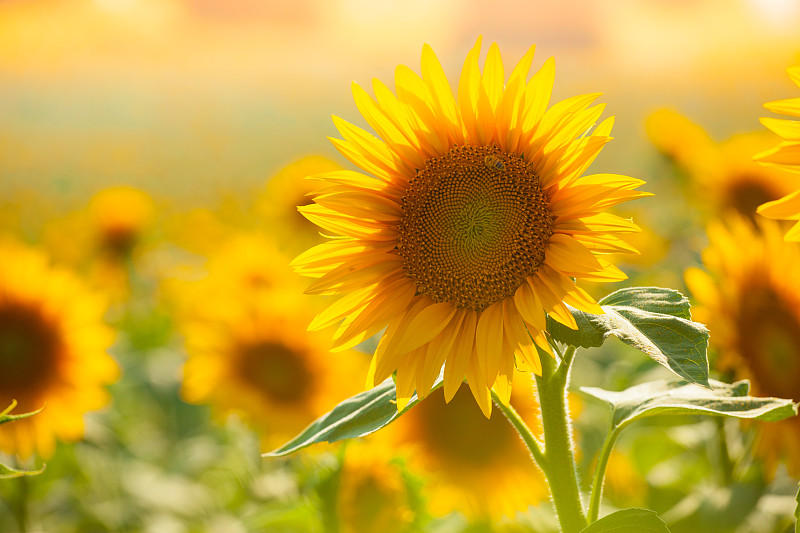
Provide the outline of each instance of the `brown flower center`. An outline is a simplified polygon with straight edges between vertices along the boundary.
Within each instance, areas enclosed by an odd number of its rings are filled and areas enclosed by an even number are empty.
[[[774,200],[782,196],[771,187],[764,180],[754,176],[743,175],[729,185],[724,194],[724,207],[731,207],[739,213],[753,221],[756,217],[756,209],[763,203]]]
[[[1,410],[7,406],[13,398],[19,402],[18,412],[33,410],[41,407],[39,397],[51,382],[57,370],[58,359],[62,348],[60,335],[53,325],[42,315],[40,310],[26,305],[6,302],[0,305],[0,398]]]
[[[467,387],[461,387],[449,404],[445,403],[442,389],[434,392],[415,409],[417,418],[422,435],[421,440],[430,453],[464,467],[480,469],[503,457],[507,458],[509,453],[514,453],[516,440],[513,430],[507,421],[497,409],[493,410],[490,420],[485,417],[476,404]]]
[[[450,302],[459,307],[480,311],[503,298],[513,295],[519,286],[542,265],[547,242],[553,233],[553,216],[549,208],[549,201],[530,165],[518,156],[501,152],[496,146],[456,146],[443,156],[430,159],[410,182],[402,199],[402,216],[399,224],[397,249],[409,277],[415,280],[418,292],[428,296],[437,302]]]
[[[737,328],[739,335],[740,352],[747,360],[760,394],[788,398],[800,402],[800,317],[795,304],[787,301],[785,297],[771,287],[755,284],[743,294]]]
[[[241,351],[241,364],[240,369],[242,378],[272,401],[283,404],[293,404],[305,398],[314,385],[312,373],[305,364],[304,359],[297,351],[280,343],[267,341],[243,347]]]

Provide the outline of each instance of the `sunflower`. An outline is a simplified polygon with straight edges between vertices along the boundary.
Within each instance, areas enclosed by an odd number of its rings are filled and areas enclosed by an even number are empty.
[[[620,451],[613,451],[610,455],[607,463],[604,481],[603,496],[618,506],[633,506],[638,507],[647,505],[645,501],[648,487],[646,481],[636,470],[635,466],[627,453]]]
[[[396,69],[396,96],[378,80],[373,82],[376,100],[354,83],[355,104],[379,138],[335,116],[334,122],[344,139],[331,139],[340,152],[370,175],[340,170],[313,177],[321,183],[313,203],[298,210],[334,237],[299,256],[294,262],[298,272],[318,277],[307,293],[345,295],[317,316],[317,328],[342,322],[334,336],[334,350],[344,349],[386,328],[375,353],[368,383],[377,384],[396,371],[398,410],[406,406],[415,389],[424,397],[444,364],[445,399],[452,399],[465,377],[486,417],[491,413],[490,391],[493,386],[505,404],[509,401],[514,366],[540,373],[542,368],[534,343],[549,351],[545,335],[545,313],[572,328],[577,327],[566,304],[595,314],[604,312],[574,280],[619,281],[626,276],[600,254],[636,251],[617,235],[639,230],[633,222],[603,211],[615,204],[648,194],[633,190],[644,182],[625,176],[606,174],[580,176],[609,140],[613,119],[606,119],[590,134],[605,106],[591,106],[598,93],[573,97],[549,107],[555,65],[551,59],[527,82],[533,46],[513,70],[506,85],[498,45],[491,45],[482,73],[479,67],[480,39],[466,57],[455,99],[439,62],[429,45],[422,49],[422,77],[403,65]]]
[[[754,132],[735,135],[721,142],[716,142],[698,125],[674,111],[660,110],[649,116],[646,122],[647,132],[655,146],[674,161],[677,166],[688,175],[690,192],[689,196],[701,210],[712,216],[718,216],[726,211],[731,210],[754,220],[759,204],[779,198],[800,186],[800,177],[781,169],[762,166],[753,162],[752,155],[774,144],[774,136],[766,132]]]
[[[152,230],[155,217],[155,202],[146,192],[129,186],[119,186],[101,190],[91,197],[85,209],[80,209],[60,218],[51,220],[44,226],[43,239],[55,259],[86,273],[86,279],[109,296],[113,304],[124,302],[131,295],[132,268],[143,243]]]
[[[368,441],[348,443],[341,467],[335,501],[335,512],[337,519],[337,530],[342,533],[360,533],[370,531],[385,533],[408,533],[419,530],[418,524],[419,514],[416,510],[419,504],[419,495],[407,469],[400,459],[392,456],[394,450]]]
[[[800,246],[783,241],[781,228],[775,222],[760,219],[756,228],[741,218],[735,217],[728,220],[727,228],[722,222],[713,223],[708,229],[710,245],[703,253],[703,261],[708,273],[695,267],[686,271],[685,280],[696,301],[693,314],[698,320],[707,324],[711,333],[711,342],[718,354],[716,365],[719,370],[730,372],[734,379],[746,378],[751,380],[753,395],[780,397],[800,401],[800,288],[796,281],[800,276]],[[787,456],[790,472],[800,476],[800,420],[796,417],[775,423],[766,424],[761,427],[762,438],[758,448],[770,470],[780,456]]]
[[[442,390],[438,389],[384,431],[388,448],[405,451],[410,458],[410,466],[431,478],[426,491],[430,498],[431,511],[436,515],[443,515],[458,509],[470,518],[497,521],[503,516],[513,516],[516,511],[525,511],[529,505],[547,501],[549,492],[544,476],[531,461],[529,453],[511,425],[500,412],[494,411],[486,418],[466,390],[461,388],[447,404]],[[536,435],[541,436],[541,428],[533,381],[529,376],[519,372],[510,402]],[[484,490],[491,485],[492,491]]]
[[[52,267],[42,252],[3,241],[0,245],[0,316],[0,404],[7,406],[16,399],[19,413],[47,407],[35,416],[0,426],[0,450],[25,458],[36,452],[45,458],[53,454],[56,438],[66,441],[79,440],[83,434],[83,416],[85,412],[100,408],[109,401],[103,385],[114,381],[118,376],[118,367],[106,352],[113,340],[112,332],[103,322],[104,302],[91,293],[68,271]]]
[[[306,331],[309,316],[291,300],[263,292],[248,296],[243,290],[229,294],[228,298],[214,301],[213,309],[182,320],[180,326],[186,338],[186,348],[189,355],[183,370],[182,396],[188,403],[201,404],[210,403],[219,416],[238,414],[248,423],[262,432],[264,446],[274,447],[297,433],[312,421],[332,408],[336,403],[357,392],[355,387],[349,385],[352,373],[366,370],[366,362],[356,353],[343,354],[333,362],[328,352],[327,343],[319,334]]]
[[[257,209],[271,234],[275,235],[284,247],[298,252],[322,241],[318,228],[299,213],[296,207],[313,203],[309,196],[320,184],[314,181],[299,179],[305,176],[342,170],[341,165],[323,156],[306,156],[283,168],[270,178],[257,201]]]
[[[781,167],[796,172],[800,172],[800,122],[792,120],[783,120],[772,118],[762,118],[761,122],[784,140],[777,146],[756,156],[756,160],[765,165]],[[800,187],[793,192],[782,198],[764,204],[759,207],[758,213],[766,217],[773,219],[799,221],[800,217]],[[769,110],[778,113],[795,117],[800,117],[800,98],[794,98],[769,103],[764,106]],[[800,221],[788,231],[785,237],[789,241],[800,242]],[[788,68],[787,72],[796,85],[800,88],[800,66]]]
[[[203,301],[234,301],[230,296],[234,293],[249,297],[259,293],[279,292],[287,294],[297,294],[300,290],[300,279],[290,268],[288,258],[279,251],[274,241],[260,234],[239,232],[232,235],[226,235],[217,244],[213,253],[210,253],[202,268],[198,268],[194,275],[198,280],[180,283],[170,288],[177,301],[187,304],[196,312],[202,312],[211,306],[201,305]]]
[[[155,218],[155,204],[152,198],[144,191],[128,186],[119,186],[101,190],[91,197],[85,209],[79,210],[62,219],[53,221],[45,230],[45,240],[56,255],[71,264],[79,264],[89,257],[96,258],[107,262],[120,263],[129,258],[152,225]]]
[[[110,256],[123,258],[129,256],[142,237],[147,228],[152,224],[155,216],[155,206],[152,198],[145,192],[129,186],[119,186],[102,190],[93,196],[89,203],[88,212],[94,228],[97,249]]]

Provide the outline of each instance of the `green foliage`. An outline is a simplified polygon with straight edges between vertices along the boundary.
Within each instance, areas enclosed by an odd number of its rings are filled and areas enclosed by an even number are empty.
[[[31,471],[12,468],[0,462],[0,480],[13,478],[40,474],[44,471],[44,466],[40,469]],[[16,407],[17,403],[16,401],[12,401],[11,405],[1,412],[0,413],[0,424],[6,423],[26,418],[32,416],[41,412],[43,408],[31,412],[14,415],[9,414]]]
[[[396,388],[392,378],[387,378],[383,383],[369,390],[358,394],[340,403],[331,411],[316,420],[297,436],[283,446],[262,456],[266,457],[277,457],[289,454],[314,443],[332,442],[364,436],[379,430],[395,420],[419,402],[419,398],[415,394],[404,411],[398,412],[396,402]],[[430,391],[436,390],[444,383],[441,374]]]
[[[634,508],[614,512],[594,522],[582,530],[580,533],[669,533],[667,526],[658,516],[655,512],[649,510]]]
[[[612,425],[616,428],[621,428],[637,420],[661,414],[701,414],[773,421],[780,420],[797,415],[797,406],[790,400],[775,398],[760,398],[749,396],[749,382],[745,380],[730,384],[710,380],[710,390],[677,379],[648,382],[619,392],[609,391],[594,387],[580,387],[583,393],[606,402],[612,407]]]
[[[795,533],[800,533],[800,484],[798,487],[798,492],[796,497],[797,505],[795,511]]]
[[[12,468],[0,463],[0,480],[5,479],[18,478],[16,477],[36,475],[42,473],[45,468],[44,466],[39,469],[34,471],[26,470],[20,470]]]
[[[573,346],[586,348],[602,346],[608,336],[613,335],[623,342],[643,352],[660,364],[685,380],[708,387],[708,364],[706,352],[709,337],[708,330],[701,324],[690,320],[690,302],[678,291],[655,287],[632,287],[618,290],[599,301],[606,314],[596,315],[570,308],[578,326],[578,330],[573,330],[555,321],[548,316],[547,329],[557,341]]]

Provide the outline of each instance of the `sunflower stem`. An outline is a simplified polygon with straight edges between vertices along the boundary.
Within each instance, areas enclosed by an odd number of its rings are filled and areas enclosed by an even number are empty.
[[[546,461],[539,442],[525,422],[511,405],[504,405],[494,390],[491,391],[494,402],[517,431],[539,467],[544,471],[546,467],[545,463]]]
[[[599,507],[602,494],[605,473],[609,458],[619,433],[619,427],[612,427],[609,432],[598,456],[597,462],[593,476],[591,498],[588,514],[588,520],[590,524],[598,519],[599,515]]]
[[[724,486],[728,486],[733,482],[734,476],[734,463],[731,457],[725,427],[725,419],[722,417],[714,417],[717,427],[718,460],[720,466],[721,480]]]
[[[563,533],[577,533],[587,526],[587,522],[583,507],[574,457],[570,423],[567,410],[566,391],[570,367],[575,351],[575,347],[570,347],[560,356],[561,362],[557,369],[554,359],[548,354],[540,352],[542,363],[542,376],[536,377],[545,443],[545,465],[544,472],[549,484],[552,498]]]
[[[14,513],[19,529],[20,533],[26,533],[28,530],[28,516],[29,484],[28,476],[24,475],[17,478],[18,487],[17,496],[14,508]],[[17,464],[17,468],[21,469],[21,465]]]

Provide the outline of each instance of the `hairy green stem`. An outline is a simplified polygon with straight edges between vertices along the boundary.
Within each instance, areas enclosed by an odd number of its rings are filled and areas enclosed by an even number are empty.
[[[566,390],[570,367],[575,351],[575,347],[569,347],[561,356],[561,362],[557,368],[554,360],[547,354],[540,352],[543,370],[542,375],[536,378],[542,418],[542,423],[546,448],[544,454],[546,468],[543,469],[549,484],[552,497],[563,533],[577,533],[586,527],[587,523],[580,492],[574,457],[571,431],[566,402]]]
[[[590,524],[599,518],[599,507],[602,494],[605,473],[610,455],[620,431],[620,427],[612,427],[609,432],[598,456],[597,463],[595,467],[592,484],[591,499],[588,514],[588,520]]]
[[[718,456],[720,467],[721,481],[726,486],[730,485],[734,478],[734,463],[730,455],[726,432],[725,431],[725,419],[722,417],[715,417],[715,421],[717,425],[717,434]]]
[[[537,464],[543,471],[546,469],[546,460],[544,455],[541,450],[540,444],[530,429],[514,408],[510,405],[504,405],[495,392],[492,389],[492,397],[495,403],[508,420],[518,432]]]

